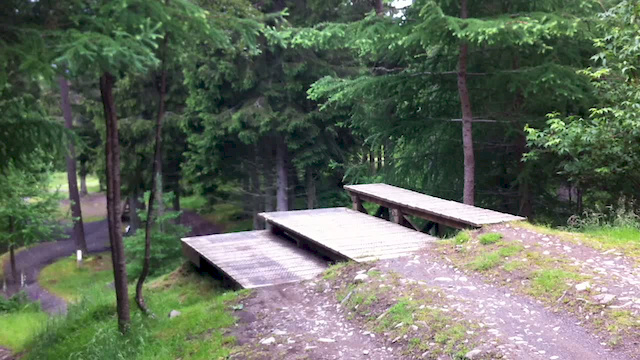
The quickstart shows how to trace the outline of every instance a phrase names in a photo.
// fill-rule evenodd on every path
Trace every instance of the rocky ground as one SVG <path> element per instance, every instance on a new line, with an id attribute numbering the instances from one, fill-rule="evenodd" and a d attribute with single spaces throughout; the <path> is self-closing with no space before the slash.
<path id="1" fill-rule="evenodd" d="M 436 243 L 411 256 L 362 265 L 351 265 L 330 270 L 324 277 L 304 283 L 254 291 L 243 303 L 244 309 L 237 312 L 240 322 L 231 332 L 241 344 L 233 359 L 440 359 L 461 358 L 484 359 L 640 359 L 640 346 L 638 342 L 640 295 L 640 273 L 633 257 L 615 249 L 600 249 L 592 244 L 582 243 L 578 235 L 572 238 L 551 235 L 521 226 L 499 225 L 471 233 L 467 240 L 459 244 L 452 240 Z M 500 233 L 497 242 L 480 243 L 479 237 L 487 233 Z"/>

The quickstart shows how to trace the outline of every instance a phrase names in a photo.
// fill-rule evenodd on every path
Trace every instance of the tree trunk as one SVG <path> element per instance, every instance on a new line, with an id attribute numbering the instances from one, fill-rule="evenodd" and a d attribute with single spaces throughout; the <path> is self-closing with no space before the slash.
<path id="1" fill-rule="evenodd" d="M 109 236 L 111 248 L 117 306 L 119 330 L 123 333 L 127 331 L 130 321 L 130 312 L 127 285 L 127 279 L 126 262 L 122 237 L 120 178 L 120 155 L 117 118 L 113 93 L 115 78 L 108 72 L 104 72 L 100 79 L 100 88 L 105 117 L 106 129 L 106 139 L 105 143 L 106 151 L 107 213 Z"/>
<path id="2" fill-rule="evenodd" d="M 73 236 L 76 246 L 76 250 L 80 250 L 84 253 L 87 253 L 87 247 L 85 238 L 81 208 L 80 195 L 78 190 L 76 165 L 75 148 L 72 139 L 69 143 L 69 150 L 66 159 L 66 163 L 68 183 L 70 204 L 73 221 Z M 69 85 L 67 81 L 63 76 L 59 76 L 59 82 L 61 98 L 61 108 L 65 123 L 65 128 L 72 132 L 73 126 L 73 122 L 70 102 L 69 97 Z"/>
<path id="3" fill-rule="evenodd" d="M 378 16 L 382 16 L 384 11 L 383 2 L 383 0 L 374 0 L 374 7 L 375 11 Z"/>
<path id="4" fill-rule="evenodd" d="M 141 221 L 137 211 L 140 208 L 139 203 L 139 193 L 137 189 L 135 189 L 129 198 L 129 216 L 130 234 L 132 235 L 136 233 L 138 229 L 140 229 L 141 225 Z"/>
<path id="5" fill-rule="evenodd" d="M 264 211 L 269 212 L 274 211 L 273 192 L 273 184 L 274 180 L 272 163 L 273 165 L 272 157 L 272 153 L 266 151 L 263 160 L 263 186 L 262 186 L 264 201 Z"/>
<path id="6" fill-rule="evenodd" d="M 261 210 L 261 206 L 259 194 L 260 192 L 260 188 L 259 175 L 257 170 L 258 169 L 254 167 L 250 173 L 250 179 L 251 187 L 250 185 L 252 207 L 253 225 L 254 230 L 258 230 L 262 227 L 260 219 L 258 214 Z M 258 156 L 256 151 L 254 151 L 254 161 L 257 167 L 258 161 Z"/>
<path id="7" fill-rule="evenodd" d="M 145 249 L 143 266 L 142 271 L 136 285 L 136 303 L 143 312 L 149 313 L 149 310 L 144 300 L 143 293 L 143 286 L 150 269 L 151 236 L 153 221 L 153 213 L 154 201 L 158 202 L 158 216 L 161 215 L 163 201 L 162 196 L 162 129 L 165 110 L 165 102 L 167 75 L 166 64 L 166 58 L 168 39 L 169 35 L 165 34 L 163 39 L 161 61 L 161 81 L 159 93 L 158 113 L 157 116 L 155 136 L 155 145 L 152 169 L 153 178 L 149 200 L 147 211 L 147 220 L 145 226 Z"/>
<path id="8" fill-rule="evenodd" d="M 15 259 L 14 244 L 10 244 L 9 247 L 10 257 L 10 261 L 11 273 L 14 284 L 18 284 L 19 282 L 17 272 L 16 260 Z M 14 219 L 10 215 L 9 220 L 9 230 L 12 235 L 15 231 L 14 224 Z M 2 262 L 1 264 L 0 262 L 0 266 L 3 266 Z"/>
<path id="9" fill-rule="evenodd" d="M 468 44 L 464 40 L 460 47 L 458 66 L 458 88 L 462 113 L 462 132 L 464 160 L 464 182 L 463 201 L 465 204 L 474 205 L 475 201 L 475 166 L 472 131 L 472 121 L 473 117 L 467 82 Z M 468 18 L 467 0 L 461 0 L 461 18 Z"/>
<path id="10" fill-rule="evenodd" d="M 276 211 L 288 211 L 288 173 L 286 163 L 286 145 L 283 140 L 284 139 L 279 139 L 276 146 L 276 158 L 277 180 Z"/>
<path id="11" fill-rule="evenodd" d="M 88 192 L 86 180 L 86 173 L 84 172 L 83 171 L 80 175 L 80 179 L 81 187 L 80 194 L 81 196 L 85 196 L 88 195 Z"/>
<path id="12" fill-rule="evenodd" d="M 317 200 L 316 199 L 316 185 L 313 173 L 310 169 L 307 169 L 306 176 L 306 183 L 307 207 L 309 209 L 314 209 L 316 205 Z"/>

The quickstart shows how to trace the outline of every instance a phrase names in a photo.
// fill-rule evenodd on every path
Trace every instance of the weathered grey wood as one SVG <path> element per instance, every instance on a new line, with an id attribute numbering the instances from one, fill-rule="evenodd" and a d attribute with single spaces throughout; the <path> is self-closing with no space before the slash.
<path id="1" fill-rule="evenodd" d="M 348 185 L 344 187 L 352 197 L 356 196 L 361 201 L 373 202 L 392 209 L 399 209 L 403 214 L 415 216 L 447 226 L 457 228 L 480 227 L 484 225 L 521 220 L 526 218 L 468 205 L 427 195 L 385 184 L 364 184 L 362 185 Z"/>
<path id="2" fill-rule="evenodd" d="M 186 238 L 182 238 L 183 252 L 188 259 L 199 266 L 201 261 L 206 261 L 216 268 L 234 282 L 244 288 L 255 288 L 301 281 L 313 278 L 324 271 L 328 267 L 326 263 L 317 257 L 296 247 L 295 243 L 283 239 L 267 230 L 260 230 L 236 233 L 211 235 Z"/>
<path id="3" fill-rule="evenodd" d="M 358 195 L 354 194 L 352 194 L 351 197 L 353 210 L 365 213 L 367 213 L 366 209 L 363 206 L 362 201 Z"/>
<path id="4" fill-rule="evenodd" d="M 361 261 L 399 257 L 410 254 L 434 242 L 436 238 L 407 228 L 403 226 L 347 208 L 332 208 L 328 209 L 302 210 L 296 211 L 263 213 L 259 215 L 274 228 L 306 243 L 310 249 L 314 249 L 338 259 Z"/>

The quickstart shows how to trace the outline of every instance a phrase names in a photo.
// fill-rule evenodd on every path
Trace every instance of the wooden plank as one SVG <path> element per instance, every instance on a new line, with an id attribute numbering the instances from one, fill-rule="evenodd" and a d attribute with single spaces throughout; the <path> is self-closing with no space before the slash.
<path id="1" fill-rule="evenodd" d="M 353 210 L 345 208 L 331 208 L 329 209 L 301 210 L 295 211 L 262 213 L 258 214 L 273 227 L 303 241 L 310 247 L 319 249 L 337 259 L 347 259 L 358 261 L 364 258 L 371 259 L 404 256 L 432 243 L 436 238 L 415 231 L 394 223 Z"/>
<path id="2" fill-rule="evenodd" d="M 182 239 L 183 251 L 190 260 L 198 265 L 203 260 L 209 263 L 230 279 L 243 288 L 254 288 L 294 282 L 313 278 L 324 271 L 327 266 L 326 262 L 313 255 L 298 248 L 290 241 L 281 238 L 266 230 L 201 236 Z"/>
<path id="3" fill-rule="evenodd" d="M 438 223 L 456 228 L 477 227 L 490 224 L 522 220 L 526 218 L 472 206 L 431 196 L 385 184 L 363 184 L 361 185 L 348 185 L 344 187 L 352 196 L 357 196 L 363 201 L 373 202 L 394 209 L 398 209 L 404 214 L 417 216 Z"/>

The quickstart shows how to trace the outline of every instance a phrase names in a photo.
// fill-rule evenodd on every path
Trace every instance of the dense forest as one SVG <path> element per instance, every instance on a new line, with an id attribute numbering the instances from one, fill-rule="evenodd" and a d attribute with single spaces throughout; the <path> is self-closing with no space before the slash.
<path id="1" fill-rule="evenodd" d="M 149 247 L 164 231 L 166 238 L 176 238 L 187 231 L 178 224 L 182 198 L 196 195 L 207 200 L 203 207 L 234 203 L 235 217 L 263 229 L 258 212 L 350 205 L 350 199 L 341 188 L 346 184 L 382 182 L 469 204 L 527 217 L 532 221 L 561 227 L 583 221 L 612 222 L 619 215 L 634 216 L 639 213 L 640 165 L 640 2 L 629 0 L 486 0 L 399 0 L 3 0 L 0 4 L 0 244 L 13 252 L 15 248 L 54 237 L 59 230 L 55 215 L 58 198 L 47 187 L 52 171 L 67 171 L 72 205 L 87 193 L 86 177 L 97 176 L 107 199 L 109 232 L 121 326 L 129 322 L 125 252 L 144 262 L 128 273 L 139 278 L 135 299 L 142 310 L 146 308 L 141 286 L 153 269 L 148 262 L 162 255 Z M 122 245 L 122 203 L 127 202 L 130 231 L 139 235 L 132 245 Z M 82 213 L 71 205 L 76 239 L 83 239 Z M 87 251 L 86 245 L 79 241 L 76 248 Z"/>

